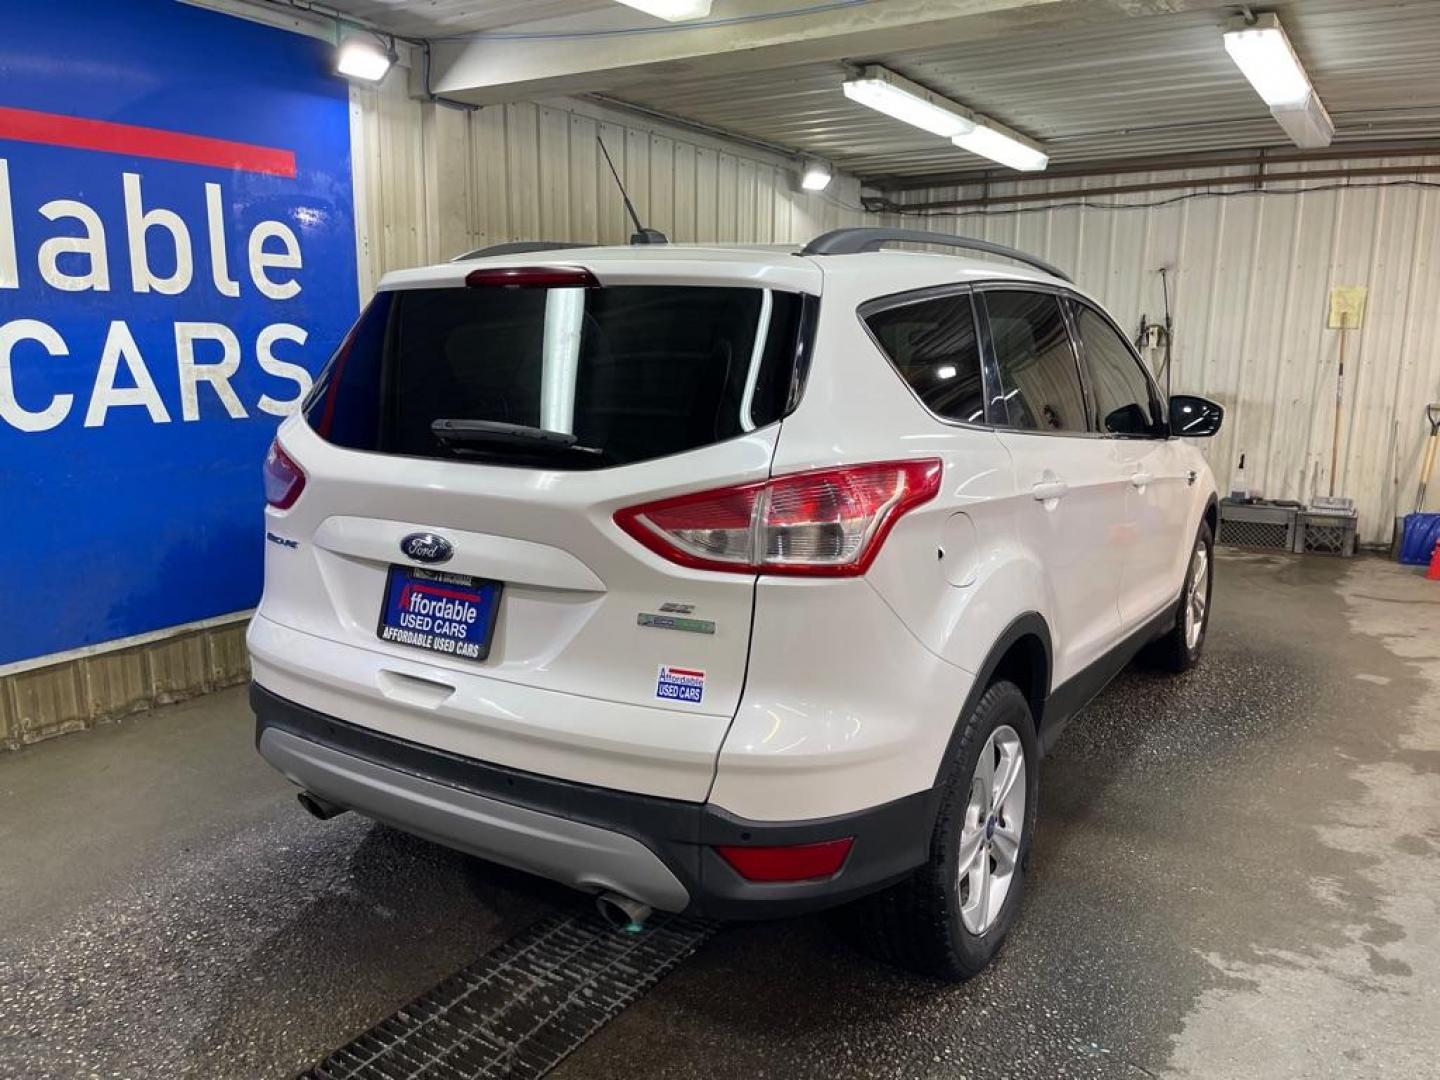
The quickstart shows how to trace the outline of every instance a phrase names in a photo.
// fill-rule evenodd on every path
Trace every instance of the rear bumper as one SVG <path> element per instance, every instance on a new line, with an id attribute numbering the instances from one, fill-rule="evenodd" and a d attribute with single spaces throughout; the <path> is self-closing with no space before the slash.
<path id="1" fill-rule="evenodd" d="M 257 746 L 263 757 L 295 783 L 327 800 L 425 838 L 589 892 L 610 890 L 637 898 L 659 909 L 730 919 L 781 917 L 841 904 L 899 880 L 925 861 L 935 810 L 933 792 L 923 792 L 856 813 L 803 822 L 767 823 L 742 820 L 712 805 L 616 791 L 519 771 L 420 745 L 321 714 L 252 684 L 250 701 L 257 718 Z M 741 878 L 712 848 L 724 844 L 802 844 L 850 836 L 855 840 L 845 866 L 830 879 L 793 883 L 752 883 Z"/>

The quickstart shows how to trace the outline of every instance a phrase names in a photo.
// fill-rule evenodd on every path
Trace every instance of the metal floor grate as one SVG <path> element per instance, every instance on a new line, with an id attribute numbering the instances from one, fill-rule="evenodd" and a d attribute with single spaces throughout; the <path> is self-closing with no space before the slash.
<path id="1" fill-rule="evenodd" d="M 541 1077 L 701 945 L 716 929 L 716 924 L 657 913 L 639 935 L 612 930 L 597 914 L 550 916 L 515 936 L 329 1056 L 300 1080 L 471 1080 L 503 1077 L 530 1080 Z"/>

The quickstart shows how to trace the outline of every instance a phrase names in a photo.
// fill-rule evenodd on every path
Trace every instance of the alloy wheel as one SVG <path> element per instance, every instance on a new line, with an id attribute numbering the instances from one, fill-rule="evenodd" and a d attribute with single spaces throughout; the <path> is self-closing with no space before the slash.
<path id="1" fill-rule="evenodd" d="M 1190 584 L 1185 603 L 1185 639 L 1187 648 L 1193 651 L 1198 645 L 1204 631 L 1209 597 L 1208 581 L 1210 560 L 1209 551 L 1204 541 L 1200 539 L 1197 543 L 1191 562 Z"/>
<path id="2" fill-rule="evenodd" d="M 969 932 L 980 937 L 995 924 L 1018 872 L 1025 817 L 1027 776 L 1024 749 L 1019 734 L 1009 725 L 1000 725 L 991 733 L 982 750 L 973 775 L 959 844 L 958 883 L 962 923 Z"/>

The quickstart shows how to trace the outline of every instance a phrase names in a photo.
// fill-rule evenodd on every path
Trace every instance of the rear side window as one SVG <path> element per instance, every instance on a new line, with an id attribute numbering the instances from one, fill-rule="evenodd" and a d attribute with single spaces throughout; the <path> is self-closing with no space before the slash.
<path id="1" fill-rule="evenodd" d="M 1058 432 L 1087 432 L 1085 401 L 1074 353 L 1058 297 L 1048 293 L 1013 290 L 996 290 L 983 292 L 992 342 L 1009 418 L 1009 426 L 1016 429 Z"/>
<path id="2" fill-rule="evenodd" d="M 1104 318 L 1087 306 L 1076 303 L 1077 324 L 1095 406 L 1094 426 L 1099 431 L 1115 435 L 1133 437 L 1153 437 L 1165 434 L 1158 399 L 1152 390 L 1151 384 L 1127 344 Z"/>
<path id="3" fill-rule="evenodd" d="M 985 423 L 984 397 L 979 352 L 969 292 L 890 306 L 865 316 L 865 322 L 886 356 L 920 399 L 932 412 L 947 419 L 971 423 Z"/>
<path id="4" fill-rule="evenodd" d="M 378 294 L 318 381 L 305 413 L 319 435 L 344 447 L 389 454 L 559 468 L 590 468 L 643 461 L 710 445 L 780 419 L 790 406 L 803 299 L 797 295 L 752 288 L 684 286 L 619 286 L 595 288 L 521 288 L 475 287 L 405 290 Z"/>

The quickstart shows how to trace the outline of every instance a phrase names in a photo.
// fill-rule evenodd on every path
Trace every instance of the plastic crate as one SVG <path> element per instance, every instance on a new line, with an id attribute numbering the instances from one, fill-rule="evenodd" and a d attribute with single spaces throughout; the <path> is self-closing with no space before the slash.
<path id="1" fill-rule="evenodd" d="M 1271 551 L 1290 552 L 1296 550 L 1296 510 L 1289 508 L 1258 504 L 1238 503 L 1222 500 L 1220 504 L 1219 534 L 1216 542 L 1224 545 Z"/>
<path id="2" fill-rule="evenodd" d="M 1341 514 L 1321 512 L 1299 512 L 1296 517 L 1294 545 L 1293 552 L 1304 554 L 1318 554 L 1352 558 L 1355 553 L 1358 518 L 1353 514 Z"/>

